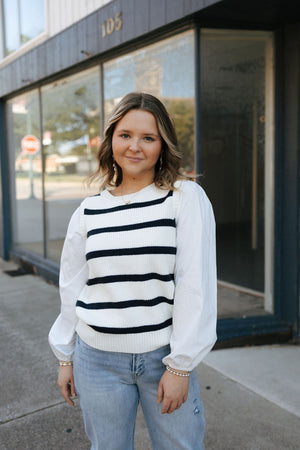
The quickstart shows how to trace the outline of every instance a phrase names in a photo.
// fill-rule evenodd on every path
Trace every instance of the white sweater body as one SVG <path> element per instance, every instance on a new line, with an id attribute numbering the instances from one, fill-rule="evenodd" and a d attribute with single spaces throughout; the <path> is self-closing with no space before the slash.
<path id="1" fill-rule="evenodd" d="M 76 306 L 76 313 L 79 320 L 76 330 L 82 339 L 88 344 L 101 350 L 134 353 L 140 353 L 154 350 L 169 343 L 172 329 L 172 314 L 174 298 L 174 275 L 176 244 L 175 211 L 172 191 L 159 190 L 152 186 L 143 192 L 143 201 L 116 206 L 111 204 L 111 195 L 107 190 L 98 196 L 87 198 L 82 205 L 83 214 L 82 225 L 87 236 L 86 245 L 86 254 L 89 277 L 86 284 L 80 293 Z"/>
<path id="2" fill-rule="evenodd" d="M 87 344 L 102 350 L 135 353 L 144 353 L 170 343 L 170 353 L 162 361 L 177 369 L 192 370 L 210 350 L 216 341 L 216 281 L 215 223 L 211 205 L 202 188 L 192 181 L 184 181 L 177 184 L 178 189 L 168 196 L 168 191 L 159 189 L 152 184 L 137 193 L 130 207 L 123 203 L 133 196 L 116 197 L 106 190 L 98 196 L 87 198 L 75 212 L 70 221 L 61 258 L 60 283 L 61 312 L 50 330 L 49 341 L 52 349 L 58 359 L 72 360 L 76 331 Z M 118 213 L 83 214 L 84 209 L 99 210 L 116 208 Z M 160 203 L 140 208 L 141 203 L 164 200 Z M 156 226 L 146 224 L 155 221 L 165 221 L 164 225 Z M 125 229 L 106 230 L 112 227 L 122 227 L 133 226 L 133 229 Z M 116 254 L 120 249 L 125 249 L 122 255 Z M 175 229 L 170 222 L 175 218 Z M 132 254 L 132 249 L 137 249 L 136 254 Z"/>

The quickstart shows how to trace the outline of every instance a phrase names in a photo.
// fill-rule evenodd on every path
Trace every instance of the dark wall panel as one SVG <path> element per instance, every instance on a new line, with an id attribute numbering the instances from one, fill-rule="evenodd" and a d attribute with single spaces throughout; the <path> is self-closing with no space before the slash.
<path id="1" fill-rule="evenodd" d="M 298 207 L 300 200 L 298 196 L 298 169 L 300 160 L 299 143 L 298 139 L 299 135 L 299 118 L 300 110 L 299 105 L 300 56 L 299 52 L 300 44 L 300 24 L 287 26 L 284 33 L 284 139 L 283 158 L 282 221 L 281 252 L 281 298 L 285 300 L 281 303 L 281 313 L 283 318 L 290 321 L 295 320 L 299 306 L 299 271 L 300 273 L 299 248 Z M 298 325 L 293 323 L 294 331 Z"/>
<path id="2" fill-rule="evenodd" d="M 10 190 L 9 173 L 8 156 L 6 134 L 6 126 L 5 103 L 0 100 L 0 184 L 0 253 L 0 258 L 9 259 L 11 225 L 10 220 Z"/>
<path id="3" fill-rule="evenodd" d="M 4 254 L 4 240 L 3 221 L 3 206 L 2 191 L 2 187 L 1 164 L 1 157 L 0 160 L 0 258 L 3 258 Z M 0 143 L 0 152 L 2 152 L 2 148 Z"/>

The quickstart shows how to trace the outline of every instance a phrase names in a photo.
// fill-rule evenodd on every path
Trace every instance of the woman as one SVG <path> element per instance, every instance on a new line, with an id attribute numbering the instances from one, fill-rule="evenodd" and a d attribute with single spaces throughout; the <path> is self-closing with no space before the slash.
<path id="1" fill-rule="evenodd" d="M 211 205 L 204 192 L 196 183 L 184 179 L 180 174 L 180 159 L 174 127 L 162 103 L 152 95 L 141 93 L 131 93 L 124 97 L 109 117 L 104 138 L 97 155 L 99 166 L 92 179 L 100 181 L 100 194 L 85 199 L 71 218 L 62 254 L 60 278 L 61 312 L 49 333 L 49 342 L 60 363 L 58 382 L 62 395 L 69 404 L 73 405 L 72 397 L 78 395 L 83 415 L 86 432 L 92 444 L 92 449 L 133 449 L 134 429 L 138 402 L 142 407 L 154 449 L 202 449 L 205 423 L 195 367 L 211 349 L 216 339 L 216 291 L 215 224 Z"/>

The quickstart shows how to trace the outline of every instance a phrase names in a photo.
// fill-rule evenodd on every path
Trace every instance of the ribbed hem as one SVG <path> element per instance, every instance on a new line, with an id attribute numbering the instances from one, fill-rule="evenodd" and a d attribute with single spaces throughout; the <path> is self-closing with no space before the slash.
<path id="1" fill-rule="evenodd" d="M 82 340 L 88 345 L 94 348 L 104 351 L 127 353 L 143 353 L 155 350 L 170 343 L 170 338 L 172 330 L 172 325 L 164 329 L 152 332 L 134 334 L 120 335 L 107 334 L 98 332 L 89 327 L 86 323 L 79 319 L 76 329 L 76 331 Z"/>

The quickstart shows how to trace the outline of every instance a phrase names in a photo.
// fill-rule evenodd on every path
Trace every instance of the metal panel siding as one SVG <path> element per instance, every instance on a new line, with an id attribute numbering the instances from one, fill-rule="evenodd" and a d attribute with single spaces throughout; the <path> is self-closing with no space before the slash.
<path id="1" fill-rule="evenodd" d="M 33 78 L 36 79 L 36 72 L 34 68 L 33 62 L 34 60 L 32 52 L 29 52 L 26 56 L 26 58 L 24 54 L 22 57 L 22 64 L 21 75 L 23 80 L 26 80 L 23 82 L 30 83 L 31 83 Z"/>
<path id="2" fill-rule="evenodd" d="M 76 23 L 74 26 L 70 27 L 70 35 L 71 43 L 70 41 L 69 45 L 71 48 L 71 60 L 70 64 L 71 66 L 77 63 L 81 60 L 82 54 L 81 55 L 80 41 L 80 37 L 78 32 L 79 28 L 79 23 Z"/>
<path id="3" fill-rule="evenodd" d="M 80 2 L 79 0 L 78 11 L 78 15 L 80 19 L 89 13 L 88 4 L 91 2 L 84 0 L 86 1 L 81 0 Z M 96 9 L 95 7 L 94 9 Z"/>
<path id="4" fill-rule="evenodd" d="M 15 62 L 14 63 L 14 69 L 13 67 L 15 77 L 16 79 L 16 83 L 18 83 L 24 86 L 24 81 L 22 81 L 21 71 L 22 65 L 22 59 L 20 58 Z"/>
<path id="5" fill-rule="evenodd" d="M 149 0 L 143 2 L 139 2 L 139 0 L 135 0 L 134 3 L 134 30 L 136 34 L 141 35 L 147 33 L 149 30 Z"/>
<path id="6" fill-rule="evenodd" d="M 30 84 L 33 77 L 29 78 L 30 59 L 30 55 L 26 55 L 26 59 L 25 60 L 24 56 L 23 54 L 20 58 L 20 63 L 18 68 L 20 71 L 20 77 L 23 83 L 26 84 Z"/>
<path id="7" fill-rule="evenodd" d="M 43 44 L 37 47 L 34 52 L 33 52 L 38 64 L 37 65 L 38 72 L 37 73 L 37 79 L 42 79 L 45 75 L 45 69 L 47 56 L 46 47 L 46 43 L 43 43 Z"/>
<path id="8" fill-rule="evenodd" d="M 55 71 L 60 71 L 64 66 L 64 62 L 62 58 L 61 45 L 61 41 L 56 39 L 54 39 L 53 49 L 54 53 L 55 54 L 50 56 L 53 58 L 54 58 L 54 67 L 56 68 Z"/>
<path id="9" fill-rule="evenodd" d="M 102 34 L 102 25 L 104 22 L 107 23 L 108 19 L 113 18 L 114 20 L 116 16 L 121 10 L 122 3 L 120 0 L 116 0 L 108 5 L 104 12 L 103 8 L 97 12 L 98 22 L 99 38 L 101 51 L 105 51 L 116 46 L 121 44 L 122 41 L 120 32 L 115 31 L 110 34 L 107 33 L 103 39 Z"/>
<path id="10" fill-rule="evenodd" d="M 17 81 L 14 74 L 13 76 L 13 65 L 10 65 L 4 73 L 4 71 L 0 71 L 0 89 L 1 91 L 1 86 L 5 86 L 5 88 L 9 91 L 13 89 L 13 87 L 17 82 Z"/>
<path id="11" fill-rule="evenodd" d="M 80 9 L 80 5 L 78 0 L 69 0 L 69 9 L 71 13 L 71 18 L 72 22 L 70 23 L 73 23 L 79 20 L 82 18 Z M 86 10 L 86 6 L 85 2 L 82 2 L 82 0 L 81 1 L 82 5 L 83 4 L 85 12 Z"/>
<path id="12" fill-rule="evenodd" d="M 159 0 L 151 0 L 149 4 L 149 25 L 150 29 L 159 28 L 157 27 L 163 26 L 166 22 L 166 18 L 165 1 Z"/>
<path id="13" fill-rule="evenodd" d="M 48 3 L 48 19 L 49 35 L 51 36 L 55 34 L 60 30 L 62 29 L 61 19 L 64 15 L 60 13 L 60 0 L 49 0 Z"/>
<path id="14" fill-rule="evenodd" d="M 170 22 L 177 20 L 183 15 L 183 4 L 182 0 L 165 0 L 166 4 L 166 19 L 169 23 Z"/>
<path id="15" fill-rule="evenodd" d="M 52 36 L 63 30 L 99 8 L 110 2 L 110 0 L 98 0 L 94 1 L 90 0 L 49 0 L 48 5 L 48 15 L 49 35 Z"/>
<path id="16" fill-rule="evenodd" d="M 54 39 L 50 39 L 47 43 L 46 54 L 45 67 L 45 71 L 44 75 L 48 76 L 49 75 L 54 72 L 55 72 L 55 66 L 56 66 L 55 62 L 56 62 L 54 57 L 55 49 L 55 41 Z"/>
<path id="17" fill-rule="evenodd" d="M 183 0 L 183 14 L 185 15 L 189 13 L 189 11 L 199 9 L 201 9 L 205 7 L 205 0 Z M 215 1 L 214 2 L 215 4 Z"/>
<path id="18" fill-rule="evenodd" d="M 94 56 L 147 33 L 192 13 L 199 11 L 204 4 L 202 0 L 198 2 L 185 0 L 184 2 L 179 0 L 132 0 L 114 0 L 90 15 L 39 45 L 0 69 L 0 98 L 27 86 L 28 82 L 21 81 L 30 78 L 32 84 L 63 70 L 70 68 L 86 59 L 86 55 L 82 54 L 80 50 L 84 50 Z M 106 37 L 102 37 L 102 24 L 110 18 L 114 18 L 121 11 L 123 24 L 121 30 L 106 34 Z M 60 13 L 63 7 L 63 16 L 70 15 L 67 1 L 60 2 Z M 52 20 L 54 11 L 59 5 L 53 1 L 54 6 L 49 7 L 50 22 Z"/>
<path id="19" fill-rule="evenodd" d="M 63 28 L 65 28 L 69 26 L 77 20 L 74 17 L 75 13 L 74 8 L 74 3 L 76 6 L 76 0 L 64 0 L 64 1 L 62 4 L 63 8 L 64 8 L 62 21 Z"/>
<path id="20" fill-rule="evenodd" d="M 30 55 L 30 62 L 29 69 L 30 73 L 28 78 L 32 78 L 37 79 L 38 69 L 38 62 L 36 57 L 36 53 L 31 52 Z"/>
<path id="21" fill-rule="evenodd" d="M 100 48 L 100 34 L 101 32 L 100 27 L 97 21 L 98 17 L 95 13 L 86 19 L 86 51 L 88 51 L 91 55 L 92 56 L 96 54 L 100 53 L 101 49 Z"/>
<path id="22" fill-rule="evenodd" d="M 83 51 L 87 52 L 88 51 L 87 46 L 87 36 L 86 21 L 80 21 L 79 23 L 78 21 L 77 31 L 80 38 L 78 42 L 78 46 L 79 54 L 81 58 L 81 60 L 85 60 L 87 56 L 83 53 L 81 52 Z"/>
<path id="23" fill-rule="evenodd" d="M 123 24 L 121 31 L 122 41 L 125 42 L 130 40 L 134 38 L 135 34 L 135 18 L 133 13 L 134 9 L 135 0 L 122 0 L 121 6 L 122 10 Z"/>
<path id="24" fill-rule="evenodd" d="M 214 0 L 201 0 L 201 8 L 202 7 L 207 7 L 212 5 L 216 3 L 218 3 L 218 1 Z M 199 6 L 200 1 L 198 2 L 196 1 L 198 0 L 194 0 L 194 3 L 198 3 L 198 6 Z"/>

